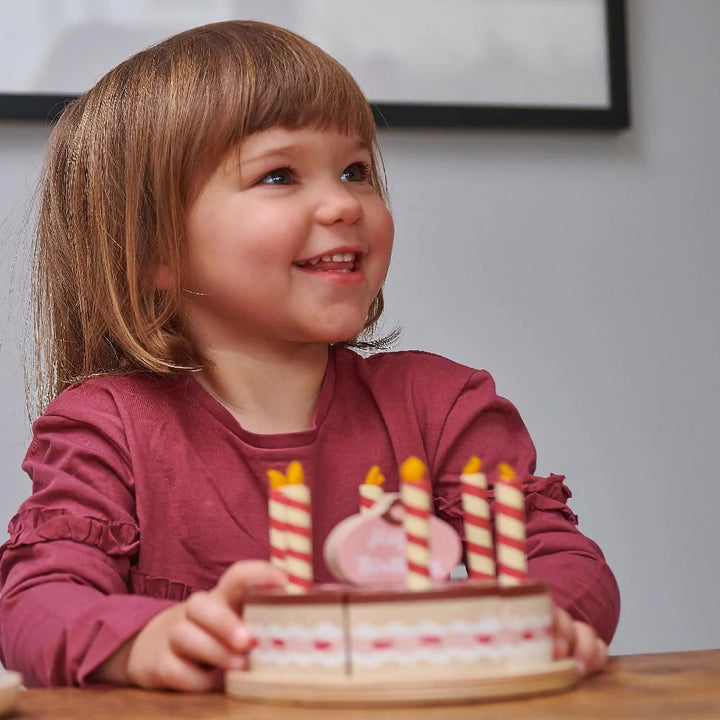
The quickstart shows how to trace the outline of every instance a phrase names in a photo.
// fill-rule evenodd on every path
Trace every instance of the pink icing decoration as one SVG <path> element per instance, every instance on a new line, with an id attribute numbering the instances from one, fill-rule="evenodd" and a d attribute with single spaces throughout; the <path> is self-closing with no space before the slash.
<path id="1" fill-rule="evenodd" d="M 386 493 L 366 514 L 350 516 L 336 526 L 329 535 L 325 545 L 325 557 L 326 563 L 338 580 L 358 584 L 385 583 L 404 583 L 406 573 L 405 550 L 405 537 L 402 521 L 404 511 L 397 494 Z M 449 524 L 434 516 L 430 518 L 431 577 L 436 580 L 446 579 L 452 569 L 460 561 L 462 550 L 459 536 Z"/>

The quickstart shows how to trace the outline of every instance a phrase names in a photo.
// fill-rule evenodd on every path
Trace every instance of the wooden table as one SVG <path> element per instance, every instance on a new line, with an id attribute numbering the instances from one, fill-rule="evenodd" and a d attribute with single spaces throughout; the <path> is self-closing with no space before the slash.
<path id="1" fill-rule="evenodd" d="M 475 717 L 485 720 L 556 720 L 564 718 L 588 718 L 622 720 L 660 719 L 690 720 L 720 717 L 720 650 L 624 656 L 612 658 L 608 669 L 601 674 L 584 680 L 576 689 L 556 695 L 475 705 L 456 705 L 443 707 L 341 710 L 336 708 L 292 707 L 247 704 L 221 695 L 188 695 L 127 689 L 35 689 L 24 692 L 15 711 L 8 716 L 8 720 L 109 720 L 129 717 L 135 720 L 164 720 L 180 718 L 263 720 L 363 720 L 376 718 L 386 720 L 456 720 Z"/>

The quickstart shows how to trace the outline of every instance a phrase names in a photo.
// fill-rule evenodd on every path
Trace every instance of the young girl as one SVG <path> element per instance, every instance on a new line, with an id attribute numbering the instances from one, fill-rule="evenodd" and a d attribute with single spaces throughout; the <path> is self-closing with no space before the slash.
<path id="1" fill-rule="evenodd" d="M 422 352 L 377 353 L 366 358 L 350 349 L 371 337 L 383 307 L 382 290 L 393 242 L 371 111 L 355 82 L 339 64 L 309 42 L 283 29 L 259 23 L 232 21 L 190 30 L 128 59 L 65 110 L 50 140 L 37 236 L 35 281 L 42 407 L 24 464 L 34 491 L 11 522 L 1 561 L 0 640 L 4 665 L 22 672 L 28 685 L 119 683 L 190 690 L 217 689 L 223 670 L 244 667 L 253 637 L 242 621 L 242 595 L 248 585 L 280 585 L 284 578 L 268 559 L 267 470 L 300 460 L 313 493 L 315 546 L 319 548 L 334 524 L 357 511 L 357 486 L 373 463 L 382 467 L 388 491 L 397 490 L 397 466 L 411 454 L 423 459 L 432 477 L 436 512 L 462 532 L 459 474 L 470 455 L 480 455 L 493 483 L 499 462 L 512 464 L 525 482 L 530 573 L 549 582 L 556 604 L 556 656 L 573 656 L 586 673 L 602 667 L 618 618 L 617 585 L 597 546 L 578 531 L 561 476 L 536 477 L 534 447 L 514 406 L 497 395 L 489 375 Z M 332 580 L 318 552 L 314 567 L 316 581 Z"/>

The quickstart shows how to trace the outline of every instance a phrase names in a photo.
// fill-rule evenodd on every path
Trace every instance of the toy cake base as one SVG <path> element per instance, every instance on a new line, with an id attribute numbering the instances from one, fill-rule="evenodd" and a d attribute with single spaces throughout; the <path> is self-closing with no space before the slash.
<path id="1" fill-rule="evenodd" d="M 282 676 L 240 671 L 226 673 L 226 693 L 235 699 L 281 704 L 298 704 L 318 706 L 365 706 L 462 704 L 547 694 L 568 690 L 576 685 L 578 678 L 574 660 L 560 660 L 544 666 L 513 673 L 501 672 L 438 679 L 430 683 L 427 679 L 417 681 L 390 679 L 384 677 L 357 679 L 349 677 L 301 677 L 289 679 Z"/>
<path id="2" fill-rule="evenodd" d="M 578 679 L 573 661 L 553 662 L 552 602 L 545 584 L 531 581 L 508 587 L 492 582 L 450 581 L 412 592 L 401 586 L 359 588 L 345 585 L 317 585 L 301 596 L 274 589 L 247 591 L 243 614 L 256 639 L 247 671 L 229 672 L 226 677 L 226 692 L 233 697 L 260 701 L 331 705 L 363 705 L 463 703 L 553 692 L 571 688 Z"/>

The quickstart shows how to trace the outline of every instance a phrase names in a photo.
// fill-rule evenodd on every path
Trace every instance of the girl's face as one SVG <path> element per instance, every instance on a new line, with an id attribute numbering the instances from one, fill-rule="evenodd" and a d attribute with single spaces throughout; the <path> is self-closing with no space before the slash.
<path id="1" fill-rule="evenodd" d="M 187 259 L 183 270 L 184 310 L 190 333 L 202 349 L 254 346 L 268 348 L 289 343 L 324 343 L 350 339 L 363 329 L 370 304 L 379 290 L 387 272 L 393 240 L 393 225 L 390 213 L 368 179 L 372 153 L 355 137 L 327 130 L 274 128 L 248 136 L 237 152 L 230 153 L 209 178 L 190 207 L 187 222 Z"/>

